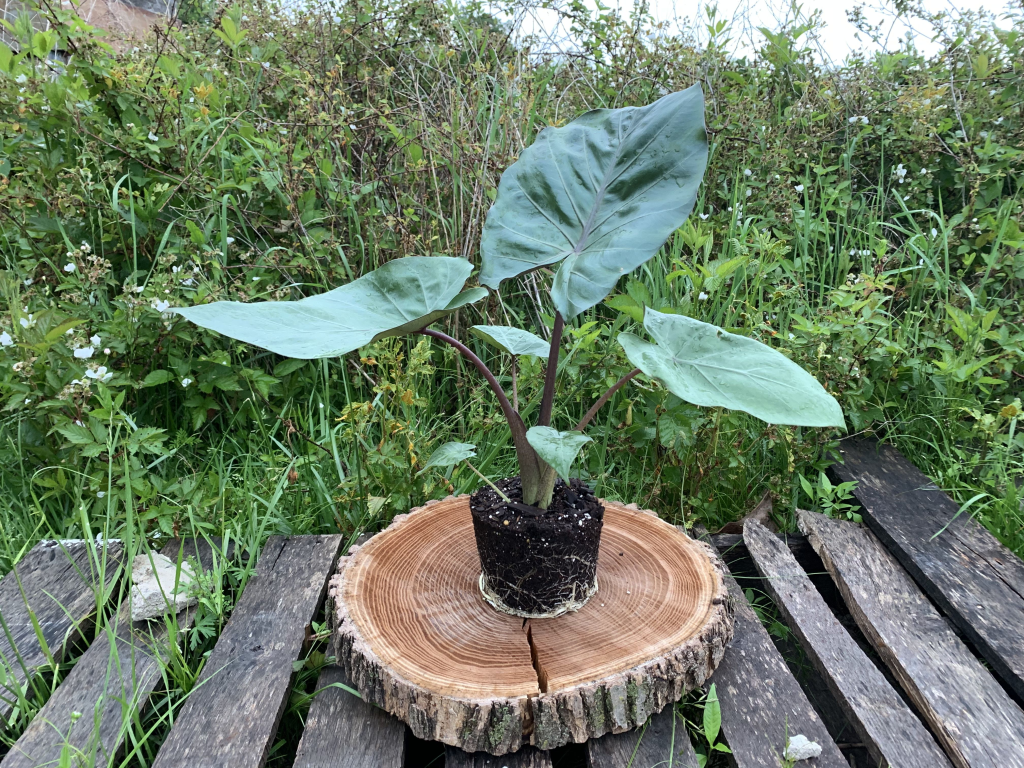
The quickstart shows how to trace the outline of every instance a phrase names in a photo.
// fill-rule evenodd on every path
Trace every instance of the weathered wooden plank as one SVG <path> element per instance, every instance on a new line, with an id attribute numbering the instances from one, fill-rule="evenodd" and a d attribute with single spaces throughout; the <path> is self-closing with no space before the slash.
<path id="1" fill-rule="evenodd" d="M 310 707 L 294 764 L 295 768 L 403 768 L 406 725 L 395 717 L 341 688 L 329 686 L 348 683 L 342 669 L 336 665 L 323 668 L 317 684 L 318 691 Z"/>
<path id="2" fill-rule="evenodd" d="M 651 717 L 644 726 L 621 734 L 610 734 L 586 742 L 587 758 L 589 768 L 680 768 L 698 768 L 697 757 L 689 740 L 683 719 L 676 714 L 674 706 L 670 705 L 660 713 Z"/>
<path id="3" fill-rule="evenodd" d="M 237 768 L 264 765 L 291 687 L 293 664 L 301 655 L 309 634 L 309 626 L 319 609 L 342 542 L 341 535 L 321 536 L 272 537 L 265 547 L 256 570 L 240 598 L 229 621 L 205 665 L 196 688 L 189 695 L 155 761 L 154 768 L 211 768 L 228 765 Z"/>
<path id="4" fill-rule="evenodd" d="M 799 639 L 808 656 L 819 671 L 847 718 L 866 746 L 874 765 L 902 768 L 938 768 L 951 765 L 930 733 L 840 623 L 784 543 L 756 522 L 748 521 L 743 529 L 746 547 L 776 604 Z"/>
<path id="5" fill-rule="evenodd" d="M 0 583 L 0 663 L 5 669 L 10 682 L 0 686 L 0 720 L 6 719 L 18 702 L 16 686 L 24 690 L 30 678 L 40 667 L 49 666 L 47 653 L 60 662 L 67 645 L 75 636 L 83 634 L 94 622 L 102 585 L 106 596 L 113 581 L 122 575 L 122 543 L 110 540 L 103 548 L 90 541 L 43 541 L 34 547 Z M 35 616 L 45 643 L 41 646 L 29 611 Z"/>
<path id="6" fill-rule="evenodd" d="M 906 572 L 871 532 L 860 525 L 833 520 L 815 513 L 800 511 L 797 519 L 833 577 L 858 625 L 908 694 L 955 765 L 965 768 L 1024 768 L 1024 713 L 960 640 Z"/>
<path id="7" fill-rule="evenodd" d="M 118 611 L 116 625 L 96 639 L 33 720 L 0 764 L 0 768 L 34 768 L 41 765 L 57 765 L 63 751 L 76 756 L 95 755 L 95 765 L 107 765 L 117 754 L 127 734 L 121 728 L 131 711 L 143 711 L 161 676 L 161 662 L 167 658 L 170 647 L 167 621 L 131 622 L 130 605 L 126 597 Z M 209 570 L 213 561 L 213 550 L 207 541 L 170 542 L 160 552 L 175 561 L 179 556 L 195 558 L 202 570 Z M 194 620 L 194 611 L 182 610 L 175 619 L 178 630 L 190 628 Z"/>
<path id="8" fill-rule="evenodd" d="M 854 493 L 863 507 L 864 520 L 931 598 L 962 632 L 1020 699 L 1024 697 L 1024 563 L 967 514 L 957 516 L 960 507 L 894 448 L 871 441 L 846 441 L 839 448 L 846 464 L 831 468 L 842 481 L 859 481 Z"/>
<path id="9" fill-rule="evenodd" d="M 847 762 L 777 650 L 734 579 L 728 578 L 729 595 L 735 602 L 734 639 L 710 682 L 715 682 L 722 714 L 722 731 L 731 749 L 738 768 L 781 768 L 788 737 L 801 734 L 823 746 L 822 756 L 806 762 L 807 768 L 850 768 Z"/>
<path id="10" fill-rule="evenodd" d="M 514 753 L 498 757 L 482 752 L 468 753 L 458 748 L 448 746 L 445 750 L 445 768 L 552 768 L 550 753 L 530 746 L 524 747 Z"/>

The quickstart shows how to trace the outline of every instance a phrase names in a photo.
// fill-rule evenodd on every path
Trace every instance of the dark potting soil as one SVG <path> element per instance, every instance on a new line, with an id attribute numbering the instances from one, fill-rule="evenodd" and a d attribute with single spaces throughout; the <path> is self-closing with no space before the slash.
<path id="1" fill-rule="evenodd" d="M 509 608 L 528 614 L 546 614 L 557 610 L 568 602 L 582 601 L 591 591 L 595 580 L 604 509 L 591 490 L 579 480 L 571 480 L 568 485 L 561 479 L 556 481 L 552 503 L 547 511 L 541 511 L 522 503 L 521 480 L 517 477 L 496 482 L 512 503 L 507 503 L 489 486 L 484 486 L 471 496 L 470 503 L 477 545 L 487 585 Z"/>

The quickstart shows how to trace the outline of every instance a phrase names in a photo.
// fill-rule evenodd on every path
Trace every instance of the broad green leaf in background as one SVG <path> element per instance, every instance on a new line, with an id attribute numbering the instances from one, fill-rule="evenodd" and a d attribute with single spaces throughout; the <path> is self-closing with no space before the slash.
<path id="1" fill-rule="evenodd" d="M 779 352 L 750 338 L 729 333 L 715 326 L 681 315 L 661 313 L 647 308 L 644 320 L 644 326 L 657 343 L 650 344 L 629 333 L 620 334 L 619 341 L 631 362 L 649 376 L 657 378 L 675 395 L 697 405 L 742 410 L 769 423 L 817 427 L 846 426 L 840 406 L 809 373 Z"/>
<path id="2" fill-rule="evenodd" d="M 542 460 L 555 470 L 558 475 L 567 481 L 569 479 L 571 466 L 586 443 L 591 442 L 592 438 L 584 435 L 580 432 L 572 431 L 561 432 L 550 427 L 534 426 L 527 431 L 527 440 Z"/>
<path id="3" fill-rule="evenodd" d="M 448 442 L 436 449 L 419 472 L 421 473 L 432 467 L 449 467 L 476 455 L 476 448 L 475 444 L 456 442 Z"/>
<path id="4" fill-rule="evenodd" d="M 471 333 L 510 354 L 517 355 L 532 355 L 546 359 L 550 351 L 549 343 L 532 333 L 514 327 L 502 326 L 478 325 L 470 328 Z"/>
<path id="5" fill-rule="evenodd" d="M 649 260 L 690 214 L 708 161 L 703 94 L 698 84 L 641 108 L 601 109 L 588 112 L 563 128 L 547 128 L 502 176 L 496 201 L 487 216 L 481 239 L 482 267 L 480 283 L 496 289 L 501 281 L 545 265 L 561 262 L 550 290 L 556 307 L 567 320 L 604 300 L 621 276 Z"/>
<path id="6" fill-rule="evenodd" d="M 249 303 L 219 302 L 172 310 L 200 326 L 288 357 L 310 359 L 339 356 L 379 339 L 415 332 L 460 307 L 479 300 L 488 294 L 485 288 L 475 288 L 460 292 L 473 267 L 466 259 L 447 257 L 407 257 L 391 261 L 353 281 L 326 293 L 295 301 L 276 301 Z"/>

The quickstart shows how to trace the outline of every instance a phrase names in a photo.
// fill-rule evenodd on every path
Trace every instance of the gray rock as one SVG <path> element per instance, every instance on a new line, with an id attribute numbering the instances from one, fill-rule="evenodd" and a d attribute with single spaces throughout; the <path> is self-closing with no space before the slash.
<path id="1" fill-rule="evenodd" d="M 194 581 L 194 572 L 187 562 L 182 562 L 179 573 L 177 563 L 158 553 L 136 555 L 132 565 L 132 585 L 130 593 L 132 621 L 161 617 L 166 613 L 168 605 L 173 605 L 175 613 L 182 609 L 197 604 L 197 597 L 189 595 L 189 588 Z"/>

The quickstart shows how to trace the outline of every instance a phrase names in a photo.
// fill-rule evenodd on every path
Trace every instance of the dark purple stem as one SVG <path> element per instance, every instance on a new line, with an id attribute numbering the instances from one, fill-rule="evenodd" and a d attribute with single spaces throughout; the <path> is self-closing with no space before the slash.
<path id="1" fill-rule="evenodd" d="M 523 482 L 524 496 L 532 499 L 527 503 L 532 503 L 533 490 L 539 478 L 539 460 L 526 438 L 526 427 L 520 415 L 509 401 L 503 389 L 493 374 L 480 358 L 461 342 L 442 332 L 431 329 L 421 329 L 418 333 L 447 343 L 473 363 L 484 377 L 497 397 L 512 434 L 520 467 L 521 478 Z"/>
<path id="2" fill-rule="evenodd" d="M 440 340 L 452 346 L 473 363 L 485 378 L 497 397 L 504 413 L 511 425 L 514 417 L 519 417 L 509 401 L 506 394 L 494 375 L 482 360 L 471 350 L 456 339 L 442 332 L 427 328 L 429 329 L 421 329 L 418 333 Z"/>
<path id="3" fill-rule="evenodd" d="M 596 415 L 602 406 L 609 400 L 611 396 L 630 380 L 642 372 L 640 368 L 635 368 L 621 378 L 599 398 L 576 426 L 575 431 L 582 431 Z"/>
<path id="4" fill-rule="evenodd" d="M 543 394 L 538 422 L 538 426 L 550 426 L 552 413 L 559 354 L 564 325 L 564 321 L 560 313 L 556 311 L 554 326 L 552 332 Z"/>

